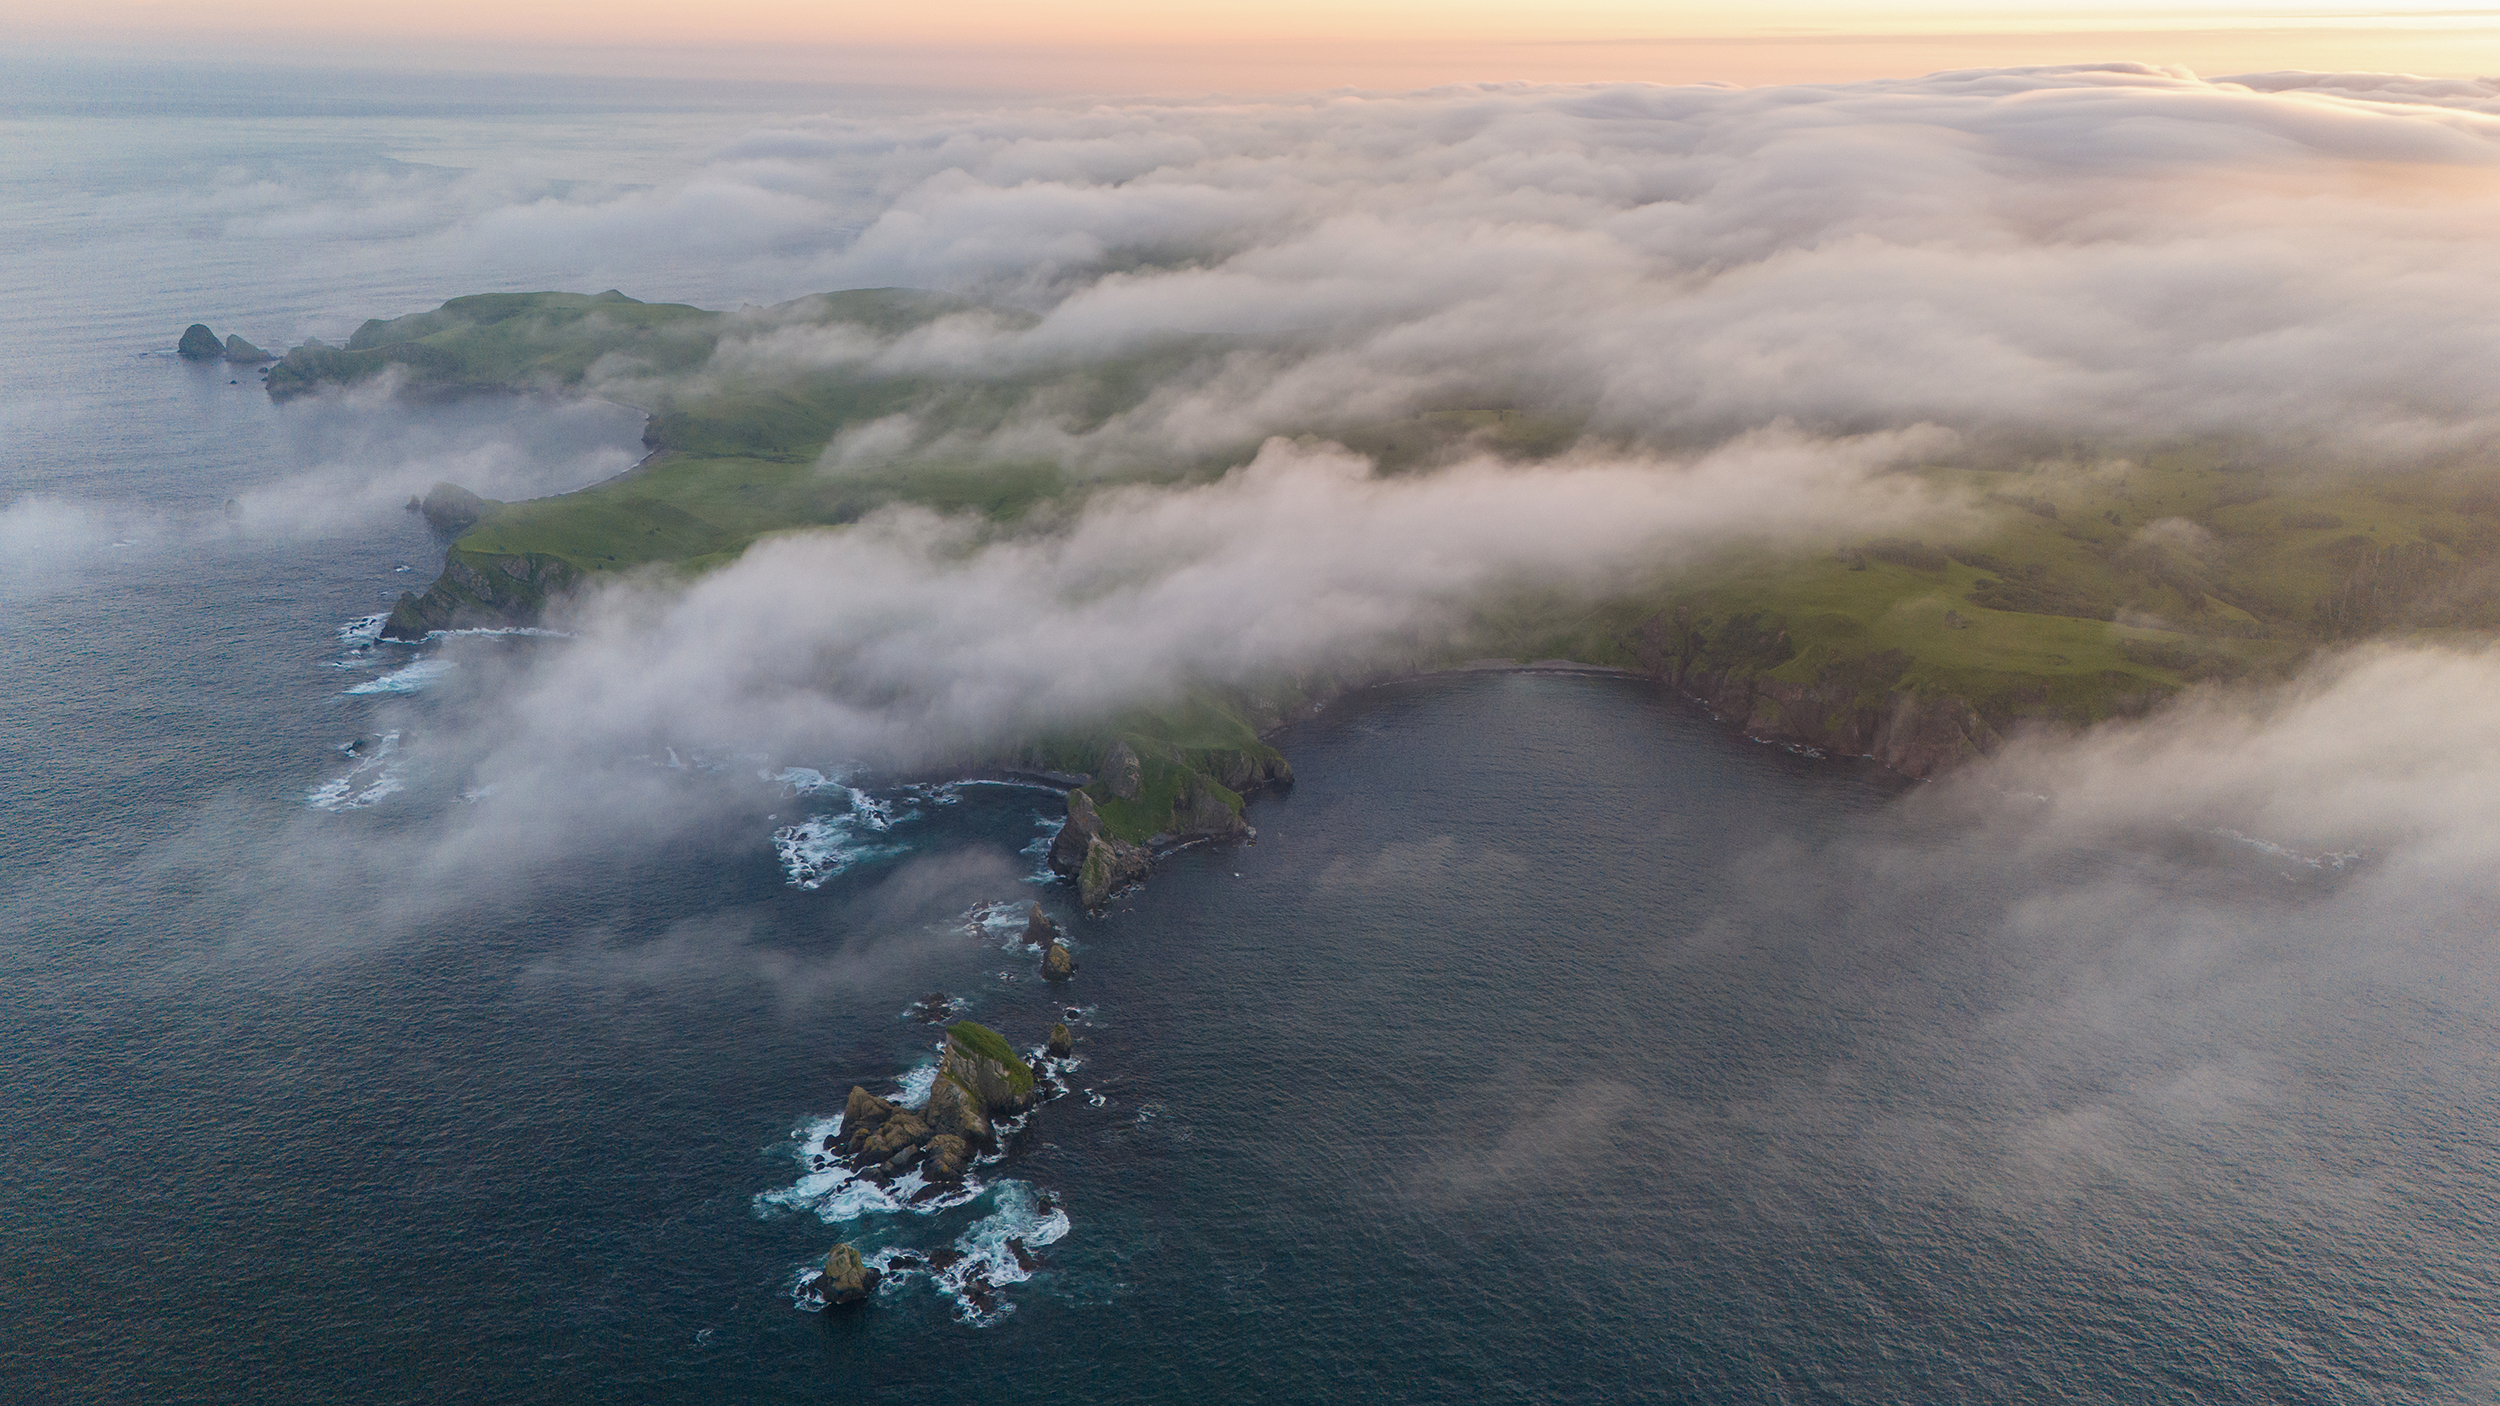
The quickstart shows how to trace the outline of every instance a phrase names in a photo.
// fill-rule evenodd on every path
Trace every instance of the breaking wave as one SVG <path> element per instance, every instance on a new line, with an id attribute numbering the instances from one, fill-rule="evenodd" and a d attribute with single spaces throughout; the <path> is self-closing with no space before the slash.
<path id="1" fill-rule="evenodd" d="M 403 762 L 398 753 L 400 734 L 393 730 L 368 741 L 348 744 L 356 762 L 342 775 L 313 788 L 306 799 L 309 807 L 334 813 L 367 808 L 403 789 Z"/>
<path id="2" fill-rule="evenodd" d="M 812 891 L 864 860 L 897 853 L 902 846 L 876 842 L 898 825 L 917 818 L 917 810 L 900 810 L 860 789 L 821 778 L 821 774 L 793 767 L 777 777 L 788 785 L 807 785 L 800 795 L 839 789 L 848 797 L 849 807 L 843 812 L 820 813 L 774 831 L 771 838 L 781 865 L 794 887 Z M 818 779 L 802 783 L 789 780 L 793 772 Z"/>
<path id="3" fill-rule="evenodd" d="M 418 692 L 438 682 L 458 666 L 452 661 L 433 658 L 417 660 L 388 674 L 348 688 L 344 692 L 349 695 L 402 695 Z"/>

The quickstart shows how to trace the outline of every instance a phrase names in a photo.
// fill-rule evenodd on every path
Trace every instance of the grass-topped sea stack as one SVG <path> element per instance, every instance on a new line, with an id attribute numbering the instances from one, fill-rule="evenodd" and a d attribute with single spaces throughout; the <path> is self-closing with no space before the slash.
<path id="1" fill-rule="evenodd" d="M 850 1091 L 839 1138 L 861 1177 L 882 1182 L 917 1169 L 931 1186 L 960 1180 L 974 1153 L 996 1142 L 994 1119 L 1023 1113 L 1042 1098 L 1033 1072 L 1001 1035 L 975 1022 L 962 1021 L 950 1026 L 940 1069 L 925 1106 L 908 1110 L 856 1086 Z"/>

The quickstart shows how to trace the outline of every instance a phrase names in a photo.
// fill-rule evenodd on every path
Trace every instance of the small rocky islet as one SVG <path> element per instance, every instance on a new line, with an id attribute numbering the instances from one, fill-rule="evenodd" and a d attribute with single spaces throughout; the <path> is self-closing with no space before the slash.
<path id="1" fill-rule="evenodd" d="M 176 353 L 184 359 L 194 361 L 222 361 L 238 364 L 264 364 L 281 359 L 235 334 L 221 339 L 206 324 L 194 323 L 184 330 L 177 342 Z"/>
<path id="2" fill-rule="evenodd" d="M 927 1099 L 915 1109 L 853 1085 L 839 1127 L 807 1154 L 812 1171 L 844 1166 L 858 1179 L 891 1190 L 916 1173 L 921 1184 L 910 1193 L 913 1203 L 937 1199 L 960 1187 L 976 1158 L 999 1147 L 999 1125 L 1067 1092 L 1055 1066 L 1073 1054 L 1073 1033 L 1065 1022 L 1056 1023 L 1029 1063 L 1000 1033 L 969 1019 L 948 1024 L 946 1043 Z M 797 1286 L 802 1307 L 837 1306 L 865 1301 L 875 1293 L 885 1273 L 847 1241 L 830 1249 L 821 1270 Z M 971 1276 L 951 1282 L 966 1258 L 960 1250 L 943 1249 L 923 1254 L 905 1250 L 883 1256 L 891 1272 L 929 1271 L 948 1283 L 979 1312 L 991 1311 L 996 1285 Z M 1025 937 L 1045 952 L 1045 972 L 1063 979 L 1074 967 L 1057 927 L 1036 903 L 1029 907 Z M 955 1003 L 940 991 L 924 998 L 911 1012 L 916 1019 L 951 1013 Z M 1021 1273 L 1034 1273 L 1041 1264 L 1021 1238 L 1006 1243 Z M 1057 1206 L 1046 1194 L 1039 1201 L 1046 1214 Z"/>

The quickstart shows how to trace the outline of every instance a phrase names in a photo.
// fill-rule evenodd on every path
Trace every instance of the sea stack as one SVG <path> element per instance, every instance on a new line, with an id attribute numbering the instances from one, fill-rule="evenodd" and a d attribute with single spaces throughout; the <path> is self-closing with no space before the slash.
<path id="1" fill-rule="evenodd" d="M 831 1249 L 825 1258 L 823 1275 L 816 1287 L 828 1305 L 854 1303 L 865 1299 L 873 1292 L 880 1277 L 878 1271 L 866 1265 L 859 1251 L 850 1243 L 840 1243 Z"/>
<path id="2" fill-rule="evenodd" d="M 1045 913 L 1037 901 L 1030 906 L 1024 937 L 1026 942 L 1043 948 L 1043 965 L 1045 976 L 1053 980 L 1064 980 L 1073 974 L 1075 967 L 1070 951 L 1061 939 L 1060 931 Z"/>
<path id="3" fill-rule="evenodd" d="M 223 359 L 230 363 L 243 364 L 260 364 L 276 360 L 275 356 L 236 334 L 229 334 L 224 341 L 222 349 Z"/>
<path id="4" fill-rule="evenodd" d="M 1067 794 L 1068 819 L 1050 849 L 1047 862 L 1054 871 L 1077 879 L 1081 903 L 1089 910 L 1099 909 L 1110 893 L 1145 876 L 1152 860 L 1144 849 L 1109 835 L 1091 797 L 1081 789 Z"/>
<path id="5" fill-rule="evenodd" d="M 1058 929 L 1037 901 L 1030 905 L 1024 937 L 1028 944 L 1045 948 L 1058 939 Z"/>
<path id="6" fill-rule="evenodd" d="M 1055 1023 L 1048 1038 L 1047 1053 L 1053 1058 L 1064 1059 L 1072 1056 L 1072 1033 L 1066 1023 Z"/>
<path id="7" fill-rule="evenodd" d="M 223 343 L 206 324 L 192 324 L 181 335 L 177 348 L 178 354 L 185 359 L 196 361 L 220 360 L 224 353 Z"/>
<path id="8" fill-rule="evenodd" d="M 948 1028 L 948 1044 L 940 1066 L 939 1085 L 954 1085 L 973 1098 L 984 1112 L 993 1116 L 1024 1111 L 1038 1101 L 1032 1071 L 998 1033 L 973 1021 L 962 1021 Z"/>

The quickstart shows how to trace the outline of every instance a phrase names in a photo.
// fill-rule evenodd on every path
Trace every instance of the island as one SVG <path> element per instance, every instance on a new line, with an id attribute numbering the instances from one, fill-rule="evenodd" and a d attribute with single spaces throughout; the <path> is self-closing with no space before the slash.
<path id="1" fill-rule="evenodd" d="M 1158 853 L 1200 842 L 1249 837 L 1243 797 L 1293 780 L 1267 734 L 1351 687 L 1445 668 L 1566 666 L 1617 669 L 1676 687 L 1750 737 L 1825 754 L 1869 757 L 1909 777 L 1934 777 L 1991 752 L 2016 733 L 2142 714 L 2197 684 L 2283 679 L 2322 650 L 2377 636 L 2481 634 L 2500 625 L 2500 501 L 2449 464 L 2371 466 L 2223 442 L 2100 444 L 1986 442 L 1914 470 L 1972 511 L 1950 540 L 1877 535 L 1804 549 L 1732 548 L 1702 566 L 1634 570 L 1596 599 L 1525 589 L 1479 602 L 1465 639 L 1384 654 L 1365 670 L 1207 687 L 960 759 L 967 772 L 1001 767 L 1066 786 L 1068 821 L 1048 855 L 1090 909 L 1144 875 Z M 1032 327 L 1034 315 L 931 291 L 849 290 L 734 312 L 638 301 L 620 292 L 483 294 L 362 326 L 341 348 L 308 341 L 270 368 L 267 393 L 281 399 L 379 380 L 412 397 L 521 392 L 609 396 L 646 411 L 646 458 L 623 476 L 556 498 L 501 504 L 445 484 L 416 503 L 446 539 L 441 573 L 392 607 L 384 634 L 403 641 L 462 626 L 532 624 L 572 592 L 627 571 L 700 575 L 772 532 L 839 529 L 887 503 L 913 503 L 1015 533 L 1119 484 L 1209 482 L 1256 452 L 1246 441 L 1123 474 L 1076 476 L 1046 456 L 998 460 L 955 449 L 1038 404 L 1079 430 L 1141 405 L 1173 374 L 1254 345 L 1247 337 L 1178 336 L 1115 356 L 1040 354 L 1001 374 L 878 370 L 870 352 L 943 325 L 991 335 Z M 1451 405 L 1383 421 L 1302 427 L 1372 457 L 1383 474 L 1424 473 L 1463 454 L 1535 462 L 1587 440 L 1588 407 L 1556 404 Z M 883 442 L 880 430 L 903 412 L 962 433 Z M 775 361 L 756 347 L 809 348 Z"/>

